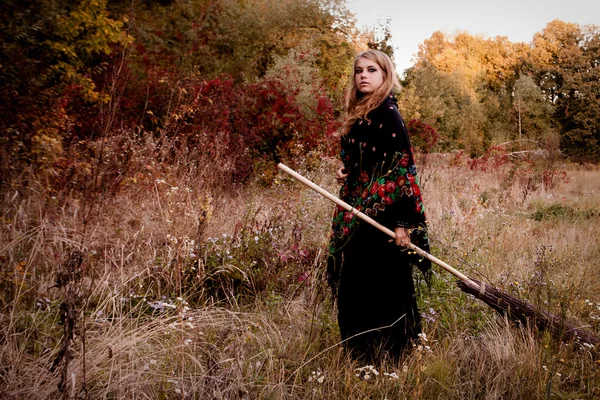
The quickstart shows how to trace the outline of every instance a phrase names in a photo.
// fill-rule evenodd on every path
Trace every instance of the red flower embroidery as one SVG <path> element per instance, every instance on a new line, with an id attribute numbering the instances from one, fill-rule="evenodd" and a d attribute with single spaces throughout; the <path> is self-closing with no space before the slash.
<path id="1" fill-rule="evenodd" d="M 418 196 L 420 195 L 420 189 L 418 185 L 414 184 L 411 185 L 411 186 L 413 193 L 413 195 Z"/>
<path id="2" fill-rule="evenodd" d="M 391 193 L 396 189 L 396 184 L 393 182 L 387 182 L 385 186 L 385 188 L 386 192 Z"/>
<path id="3" fill-rule="evenodd" d="M 384 197 L 386 193 L 386 189 L 384 185 L 382 185 L 378 187 L 377 193 L 380 197 Z"/>
<path id="4" fill-rule="evenodd" d="M 399 186 L 404 186 L 406 184 L 406 180 L 404 176 L 399 176 L 396 182 Z"/>
<path id="5" fill-rule="evenodd" d="M 344 215 L 344 222 L 346 223 L 350 223 L 352 220 L 354 215 L 350 212 L 346 212 Z"/>
<path id="6" fill-rule="evenodd" d="M 392 204 L 393 202 L 393 201 L 390 197 L 386 196 L 384 198 L 383 196 L 383 201 L 388 205 Z"/>
<path id="7" fill-rule="evenodd" d="M 372 186 L 371 190 L 371 194 L 375 194 L 378 190 L 379 189 L 379 185 L 376 181 Z"/>
<path id="8" fill-rule="evenodd" d="M 361 171 L 360 175 L 358 180 L 363 183 L 368 181 L 369 177 L 367 173 L 365 171 Z"/>

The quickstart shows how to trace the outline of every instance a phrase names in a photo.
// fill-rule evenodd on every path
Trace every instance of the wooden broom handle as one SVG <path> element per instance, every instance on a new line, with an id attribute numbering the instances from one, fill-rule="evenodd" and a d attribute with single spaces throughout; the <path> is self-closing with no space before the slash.
<path id="1" fill-rule="evenodd" d="M 382 225 L 367 215 L 356 209 L 345 202 L 283 164 L 279 163 L 277 167 L 294 178 L 325 197 L 343 208 L 351 212 L 358 217 L 395 239 L 395 233 L 390 229 Z M 413 250 L 422 257 L 426 258 L 455 276 L 479 292 L 485 287 L 482 287 L 465 275 L 451 266 L 413 244 L 409 243 L 408 247 Z"/>

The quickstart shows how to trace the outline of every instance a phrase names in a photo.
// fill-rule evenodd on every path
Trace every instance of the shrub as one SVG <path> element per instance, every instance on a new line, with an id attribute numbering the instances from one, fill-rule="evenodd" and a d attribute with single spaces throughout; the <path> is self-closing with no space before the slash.
<path id="1" fill-rule="evenodd" d="M 411 143 L 415 148 L 415 149 L 424 153 L 429 153 L 437 143 L 438 139 L 438 133 L 432 126 L 418 119 L 412 119 L 408 125 L 408 131 L 411 139 Z"/>

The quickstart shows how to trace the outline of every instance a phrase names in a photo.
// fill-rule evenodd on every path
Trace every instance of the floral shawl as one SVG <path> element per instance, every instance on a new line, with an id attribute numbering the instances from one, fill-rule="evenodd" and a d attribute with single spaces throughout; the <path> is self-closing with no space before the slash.
<path id="1" fill-rule="evenodd" d="M 340 198 L 358 210 L 368 215 L 388 228 L 403 227 L 411 229 L 411 242 L 426 251 L 430 251 L 426 231 L 426 219 L 413 154 L 405 124 L 398 111 L 396 98 L 391 94 L 379 107 L 369 113 L 366 119 L 358 120 L 347 135 L 341 138 L 341 159 L 348 176 L 340 191 Z M 352 213 L 337 206 L 333 215 L 328 266 L 328 279 L 335 295 L 339 278 L 343 248 L 362 221 Z M 426 260 L 413 256 L 410 261 L 426 273 L 432 265 Z"/>

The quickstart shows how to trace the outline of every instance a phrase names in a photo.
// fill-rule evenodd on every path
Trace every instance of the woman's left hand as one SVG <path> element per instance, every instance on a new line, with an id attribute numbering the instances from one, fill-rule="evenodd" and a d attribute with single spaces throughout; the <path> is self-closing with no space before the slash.
<path id="1" fill-rule="evenodd" d="M 394 230 L 395 234 L 395 242 L 397 245 L 407 247 L 410 243 L 410 237 L 408 229 L 402 227 L 398 227 Z M 394 239 L 391 239 L 390 242 L 394 240 Z"/>
<path id="2" fill-rule="evenodd" d="M 336 179 L 339 184 L 344 184 L 348 175 L 343 166 L 336 171 Z"/>

